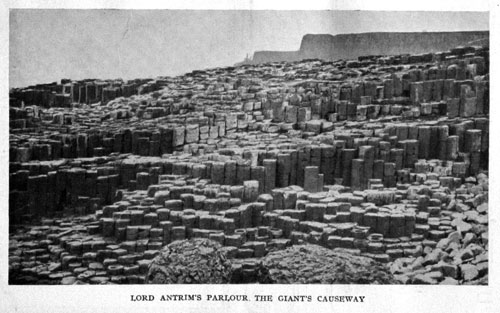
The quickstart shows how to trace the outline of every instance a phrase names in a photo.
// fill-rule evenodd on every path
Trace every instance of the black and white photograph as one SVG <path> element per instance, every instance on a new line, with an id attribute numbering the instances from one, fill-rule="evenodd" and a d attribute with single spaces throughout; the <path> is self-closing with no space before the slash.
<path id="1" fill-rule="evenodd" d="M 490 1 L 479 1 L 473 9 L 435 8 L 415 9 L 381 4 L 381 9 L 332 1 L 309 8 L 306 3 L 278 7 L 245 0 L 243 6 L 226 0 L 225 7 L 166 5 L 135 7 L 127 2 L 59 4 L 16 1 L 2 7 L 2 22 L 7 28 L 1 64 L 6 71 L 1 115 L 5 122 L 2 155 L 3 180 L 2 288 L 8 310 L 38 310 L 15 300 L 32 291 L 43 303 L 46 289 L 52 297 L 72 286 L 68 302 L 73 311 L 90 310 L 75 303 L 104 303 L 107 289 L 119 308 L 172 310 L 171 303 L 197 309 L 220 310 L 224 304 L 249 312 L 275 310 L 304 310 L 309 303 L 329 312 L 353 310 L 391 312 L 390 308 L 376 310 L 368 303 L 405 306 L 397 301 L 409 298 L 406 309 L 417 311 L 419 302 L 425 310 L 494 312 L 494 286 L 498 281 L 497 258 L 498 218 L 490 219 L 499 198 L 488 189 L 499 173 L 491 174 L 496 151 L 489 107 L 495 111 L 490 92 L 490 44 L 495 45 Z M 69 303 L 79 290 L 95 294 Z M 449 310 L 440 306 L 440 300 L 457 305 Z M 65 299 L 51 299 L 61 311 Z M 465 297 L 478 293 L 478 301 Z"/>

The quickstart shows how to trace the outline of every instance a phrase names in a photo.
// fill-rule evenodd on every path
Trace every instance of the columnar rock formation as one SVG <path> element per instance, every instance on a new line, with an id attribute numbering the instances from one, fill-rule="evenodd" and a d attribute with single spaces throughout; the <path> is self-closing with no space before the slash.
<path id="1" fill-rule="evenodd" d="M 483 47 L 459 47 L 446 52 L 384 57 L 368 56 L 355 60 L 287 62 L 196 71 L 179 77 L 122 83 L 111 81 L 63 81 L 57 84 L 13 90 L 11 94 L 9 210 L 10 224 L 9 268 L 11 283 L 144 283 L 150 262 L 167 243 L 190 238 L 207 238 L 219 243 L 243 282 L 258 281 L 259 264 L 267 252 L 305 243 L 347 251 L 387 264 L 399 282 L 442 284 L 481 283 L 487 282 L 489 119 L 489 50 Z M 45 93 L 57 97 L 46 100 Z M 61 106 L 57 96 L 65 99 Z"/>

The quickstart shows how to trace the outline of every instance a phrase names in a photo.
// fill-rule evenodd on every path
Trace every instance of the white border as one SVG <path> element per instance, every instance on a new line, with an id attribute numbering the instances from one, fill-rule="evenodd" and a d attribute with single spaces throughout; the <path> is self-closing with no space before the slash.
<path id="1" fill-rule="evenodd" d="M 0 3 L 0 93 L 1 144 L 0 148 L 2 186 L 0 195 L 1 199 L 0 227 L 1 233 L 0 250 L 0 312 L 82 312 L 155 311 L 159 309 L 171 312 L 229 311 L 240 312 L 297 311 L 353 312 L 358 311 L 385 312 L 500 312 L 500 307 L 498 247 L 499 229 L 499 216 L 497 207 L 500 202 L 499 195 L 495 192 L 490 193 L 490 213 L 489 236 L 491 240 L 489 258 L 489 286 L 461 286 L 455 287 L 433 286 L 378 286 L 274 285 L 252 285 L 144 286 L 140 285 L 128 286 L 7 286 L 8 263 L 8 89 L 8 8 L 109 8 L 132 9 L 216 9 L 291 10 L 337 10 L 436 11 L 490 11 L 491 55 L 491 65 L 492 87 L 497 81 L 498 71 L 497 54 L 499 43 L 497 31 L 500 27 L 499 20 L 499 1 L 458 0 L 380 1 L 271 1 L 267 0 L 213 1 L 194 0 L 190 1 L 137 1 L 97 0 L 91 1 L 73 0 L 68 1 L 5 1 Z M 131 294 L 153 294 L 157 296 L 169 293 L 186 294 L 199 293 L 203 295 L 220 293 L 253 295 L 258 294 L 314 295 L 366 295 L 364 304 L 331 303 L 322 304 L 315 301 L 308 303 L 287 303 L 275 301 L 271 303 L 250 302 L 246 303 L 190 302 L 172 302 L 136 303 L 129 300 Z M 490 190 L 497 191 L 499 172 L 494 156 L 500 152 L 496 140 L 491 140 Z M 491 87 L 491 138 L 496 138 L 499 132 L 495 122 L 500 113 L 497 104 L 500 93 Z"/>

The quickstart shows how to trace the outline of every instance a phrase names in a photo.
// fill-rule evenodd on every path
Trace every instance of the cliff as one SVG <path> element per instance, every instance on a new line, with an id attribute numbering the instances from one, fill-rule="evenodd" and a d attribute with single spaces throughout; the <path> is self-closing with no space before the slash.
<path id="1" fill-rule="evenodd" d="M 446 51 L 457 46 L 464 45 L 477 41 L 489 38 L 489 31 L 471 31 L 469 32 L 384 32 L 331 35 L 327 34 L 308 34 L 303 37 L 299 51 L 256 51 L 250 63 L 254 64 L 279 61 L 296 61 L 304 59 L 312 59 L 316 58 L 325 60 L 352 59 L 366 55 L 384 55 L 413 54 Z"/>

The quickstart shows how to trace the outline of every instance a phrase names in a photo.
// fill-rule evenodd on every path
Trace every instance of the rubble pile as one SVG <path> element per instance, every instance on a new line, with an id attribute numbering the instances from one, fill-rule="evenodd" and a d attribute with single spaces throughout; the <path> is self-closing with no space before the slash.
<path id="1" fill-rule="evenodd" d="M 331 249 L 345 249 L 388 266 L 400 283 L 487 284 L 488 270 L 489 55 L 486 47 L 459 47 L 444 53 L 400 57 L 396 64 L 393 57 L 376 56 L 330 62 L 311 60 L 212 69 L 149 81 L 135 81 L 137 86 L 124 93 L 125 84 L 108 81 L 101 90 L 120 87 L 123 92 L 107 99 L 87 96 L 94 81 L 65 81 L 51 86 L 71 98 L 69 107 L 42 103 L 33 88 L 11 91 L 9 212 L 10 222 L 10 280 L 19 283 L 145 283 L 149 264 L 165 245 L 187 239 L 209 239 L 219 243 L 225 256 L 232 261 L 233 282 L 256 282 L 262 260 L 268 253 L 291 247 L 293 251 L 308 243 Z M 341 279 L 327 274 L 321 282 Z M 363 277 L 345 277 L 361 284 Z M 311 282 L 318 278 L 315 274 L 304 281 Z"/>
<path id="2" fill-rule="evenodd" d="M 158 255 L 153 260 L 149 266 L 147 278 L 149 283 L 153 284 L 190 283 L 200 284 L 209 283 L 228 283 L 231 278 L 231 263 L 226 257 L 221 245 L 214 241 L 206 239 L 195 239 L 193 240 L 175 241 L 162 249 Z"/>
<path id="3" fill-rule="evenodd" d="M 260 278 L 260 283 L 296 284 L 398 284 L 398 281 L 394 280 L 388 269 L 372 259 L 344 252 L 340 249 L 331 250 L 313 245 L 297 245 L 283 250 L 278 250 L 270 253 L 262 260 L 262 272 Z"/>

